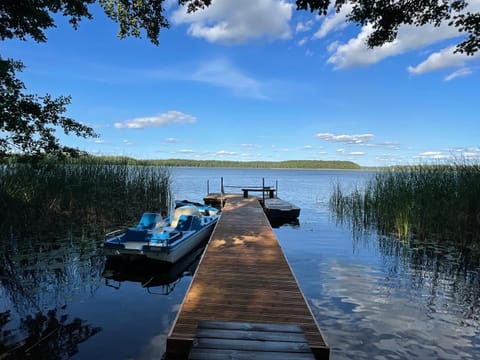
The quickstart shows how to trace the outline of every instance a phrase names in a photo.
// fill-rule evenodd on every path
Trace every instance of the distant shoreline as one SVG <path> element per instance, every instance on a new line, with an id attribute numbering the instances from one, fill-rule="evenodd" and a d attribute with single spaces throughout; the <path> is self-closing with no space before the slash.
<path id="1" fill-rule="evenodd" d="M 144 160 L 125 157 L 116 157 L 101 156 L 90 158 L 97 159 L 109 163 L 117 164 L 124 163 L 135 165 L 153 166 L 176 167 L 205 168 L 245 168 L 296 170 L 364 170 L 359 164 L 349 161 L 335 161 L 313 160 L 298 160 L 276 161 L 232 161 L 210 160 L 165 159 L 149 160 Z"/>

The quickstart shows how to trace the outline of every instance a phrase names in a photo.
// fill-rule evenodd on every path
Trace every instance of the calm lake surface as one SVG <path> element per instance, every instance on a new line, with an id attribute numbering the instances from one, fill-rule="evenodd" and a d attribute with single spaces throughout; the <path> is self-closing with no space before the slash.
<path id="1" fill-rule="evenodd" d="M 455 248 L 454 244 L 444 243 L 440 246 L 427 242 L 407 244 L 394 239 L 370 234 L 355 238 L 348 226 L 337 225 L 328 210 L 328 201 L 333 184 L 338 180 L 347 187 L 364 183 L 373 173 L 354 171 L 336 171 L 173 168 L 172 173 L 174 184 L 174 198 L 201 201 L 207 192 L 207 180 L 211 192 L 219 192 L 221 176 L 227 186 L 261 186 L 263 177 L 266 185 L 278 185 L 278 195 L 302 208 L 299 223 L 274 229 L 287 258 L 331 348 L 331 359 L 480 359 L 480 303 L 479 264 Z M 102 239 L 66 234 L 39 234 L 37 241 L 21 241 L 10 234 L 2 234 L 0 245 L 0 359 L 159 359 L 164 354 L 166 338 L 192 278 L 200 253 L 193 254 L 182 263 L 170 268 L 126 269 L 106 261 L 97 248 Z"/>

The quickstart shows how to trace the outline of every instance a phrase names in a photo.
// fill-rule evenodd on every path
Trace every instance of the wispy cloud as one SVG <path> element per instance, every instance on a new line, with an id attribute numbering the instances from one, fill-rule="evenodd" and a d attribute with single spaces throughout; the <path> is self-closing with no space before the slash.
<path id="1" fill-rule="evenodd" d="M 249 144 L 243 143 L 245 144 L 240 144 L 240 146 L 248 150 L 252 151 L 257 150 L 261 148 L 262 148 L 262 146 L 257 144 Z"/>
<path id="2" fill-rule="evenodd" d="M 297 33 L 301 32 L 305 32 L 309 31 L 312 27 L 314 23 L 313 20 L 309 20 L 305 22 L 298 22 L 296 26 L 295 30 Z"/>
<path id="3" fill-rule="evenodd" d="M 302 46 L 306 44 L 308 40 L 308 37 L 306 37 L 302 38 L 301 40 L 299 40 L 297 44 L 300 46 Z"/>
<path id="4" fill-rule="evenodd" d="M 480 159 L 480 147 L 456 147 L 458 148 L 453 148 L 438 150 L 434 150 L 422 152 L 414 156 L 415 159 L 432 160 L 449 160 L 454 161 L 457 159 L 476 160 Z"/>
<path id="5" fill-rule="evenodd" d="M 372 134 L 347 135 L 337 135 L 330 133 L 318 133 L 314 136 L 319 139 L 331 142 L 338 142 L 350 144 L 362 144 L 366 142 L 368 142 L 374 139 L 374 135 Z"/>
<path id="6" fill-rule="evenodd" d="M 471 73 L 472 75 L 472 70 L 469 68 L 462 68 L 448 75 L 444 78 L 444 81 L 450 81 L 456 78 L 470 75 Z"/>
<path id="7" fill-rule="evenodd" d="M 386 148 L 395 150 L 399 150 L 400 148 L 400 144 L 396 142 L 388 141 L 383 141 L 385 142 L 371 143 L 367 143 L 359 144 L 359 145 L 367 147 Z"/>
<path id="8" fill-rule="evenodd" d="M 226 89 L 235 95 L 239 97 L 259 99 L 268 99 L 268 89 L 271 87 L 267 81 L 262 81 L 257 79 L 252 75 L 237 66 L 230 60 L 226 58 L 213 58 L 206 60 L 202 60 L 195 63 L 181 64 L 177 66 L 145 71 L 144 77 L 150 79 L 176 81 L 190 81 L 202 83 Z"/>
<path id="9" fill-rule="evenodd" d="M 414 50 L 420 49 L 442 40 L 453 38 L 458 36 L 458 31 L 454 28 L 445 24 L 439 27 L 435 27 L 432 25 L 426 25 L 421 27 L 411 26 L 405 26 L 400 28 L 397 37 L 394 41 L 372 49 L 368 48 L 366 44 L 367 38 L 373 31 L 373 27 L 370 24 L 363 26 L 356 38 L 350 39 L 347 43 L 341 44 L 337 43 L 336 47 L 332 47 L 333 53 L 327 61 L 340 69 L 373 64 L 377 63 L 386 58 L 402 54 Z"/>
<path id="10" fill-rule="evenodd" d="M 181 149 L 173 151 L 173 153 L 186 154 L 194 154 L 195 152 L 194 150 L 190 149 Z"/>
<path id="11" fill-rule="evenodd" d="M 347 20 L 347 16 L 351 11 L 353 7 L 350 3 L 343 5 L 339 13 L 332 7 L 329 12 L 329 13 L 324 19 L 321 24 L 320 28 L 316 31 L 313 37 L 319 39 L 323 38 L 333 31 L 342 30 L 348 26 Z"/>
<path id="12" fill-rule="evenodd" d="M 111 143 L 111 142 L 103 140 L 94 140 L 93 143 L 99 145 L 110 145 Z"/>
<path id="13" fill-rule="evenodd" d="M 136 143 L 129 140 L 123 140 L 122 143 L 127 146 L 135 146 L 136 144 Z"/>
<path id="14" fill-rule="evenodd" d="M 193 72 L 188 75 L 186 75 L 188 79 L 195 81 L 207 83 L 216 86 L 228 89 L 234 92 L 236 95 L 244 97 L 250 97 L 260 99 L 266 99 L 267 97 L 263 92 L 264 84 L 237 68 L 229 61 L 225 59 L 216 59 L 203 63 Z"/>
<path id="15" fill-rule="evenodd" d="M 287 39 L 291 37 L 291 31 L 289 23 L 292 15 L 293 8 L 293 4 L 288 1 L 282 0 L 239 0 L 235 1 L 223 0 L 216 0 L 207 8 L 191 13 L 187 13 L 184 6 L 174 12 L 172 19 L 173 23 L 180 24 L 189 24 L 188 34 L 195 37 L 203 38 L 212 43 L 217 42 L 229 44 L 243 43 L 249 40 L 261 38 L 279 39 Z"/>
<path id="16" fill-rule="evenodd" d="M 229 156 L 233 156 L 237 154 L 236 152 L 228 151 L 224 150 L 220 150 L 216 152 L 215 155 L 222 157 Z"/>
<path id="17" fill-rule="evenodd" d="M 441 151 L 428 151 L 420 153 L 418 155 L 414 156 L 415 158 L 426 159 L 446 159 L 451 157 L 451 155 L 450 154 L 446 154 Z"/>
<path id="18" fill-rule="evenodd" d="M 439 70 L 447 68 L 458 67 L 463 67 L 466 63 L 471 61 L 477 58 L 480 58 L 480 54 L 478 53 L 472 56 L 469 56 L 465 54 L 456 53 L 454 52 L 456 48 L 454 45 L 437 52 L 432 53 L 427 59 L 416 66 L 415 67 L 411 66 L 408 67 L 408 72 L 416 75 Z"/>
<path id="19" fill-rule="evenodd" d="M 142 117 L 115 123 L 114 126 L 119 129 L 123 128 L 134 129 L 142 129 L 148 127 L 161 127 L 173 124 L 182 124 L 186 123 L 191 124 L 196 122 L 196 118 L 194 116 L 190 115 L 177 111 L 169 111 L 167 112 L 156 116 L 146 117 Z"/>

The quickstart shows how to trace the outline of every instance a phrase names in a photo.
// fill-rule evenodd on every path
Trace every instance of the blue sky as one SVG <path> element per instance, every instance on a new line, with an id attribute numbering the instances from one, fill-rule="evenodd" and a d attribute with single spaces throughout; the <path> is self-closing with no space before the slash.
<path id="1" fill-rule="evenodd" d="M 63 18 L 58 17 L 57 28 L 47 31 L 47 43 L 11 41 L 2 44 L 2 56 L 22 60 L 27 67 L 20 76 L 31 93 L 73 96 L 66 114 L 94 128 L 101 137 L 97 139 L 81 139 L 59 135 L 63 142 L 97 155 L 123 155 L 141 159 L 159 159 L 176 158 L 250 161 L 259 160 L 276 161 L 297 159 L 350 160 L 366 166 L 438 162 L 460 157 L 479 159 L 480 155 L 479 94 L 480 55 L 469 57 L 453 53 L 453 47 L 461 38 L 456 30 L 447 26 L 401 28 L 397 41 L 372 50 L 365 46 L 365 36 L 371 28 L 344 23 L 345 14 L 331 12 L 325 18 L 296 10 L 293 2 L 285 0 L 214 0 L 211 8 L 189 15 L 172 1 L 168 3 L 167 14 L 172 27 L 161 31 L 159 46 L 154 46 L 146 39 L 129 38 L 120 40 L 116 37 L 118 26 L 106 17 L 99 8 L 91 7 L 95 20 L 84 20 L 75 32 Z M 480 11 L 480 0 L 470 1 L 471 10 Z"/>

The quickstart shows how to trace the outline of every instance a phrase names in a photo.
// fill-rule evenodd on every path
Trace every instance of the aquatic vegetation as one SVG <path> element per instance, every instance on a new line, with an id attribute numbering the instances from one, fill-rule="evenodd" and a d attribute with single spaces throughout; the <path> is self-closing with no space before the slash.
<path id="1" fill-rule="evenodd" d="M 347 195 L 339 183 L 335 184 L 330 200 L 330 208 L 340 222 L 349 222 L 356 231 L 375 229 L 382 234 L 394 234 L 401 239 L 435 237 L 441 238 L 445 237 L 457 239 L 470 247 L 476 247 L 480 236 L 480 164 L 463 162 L 449 165 L 423 165 L 392 168 L 377 172 L 371 180 L 362 188 L 357 187 Z"/>
<path id="2" fill-rule="evenodd" d="M 143 211 L 167 212 L 171 202 L 170 188 L 171 184 L 170 175 L 167 168 L 130 165 L 126 162 L 113 164 L 91 157 L 62 159 L 50 158 L 26 162 L 14 159 L 0 165 L 0 226 L 8 226 L 15 229 L 45 229 L 50 230 L 53 226 L 86 224 L 96 228 L 133 221 Z"/>

